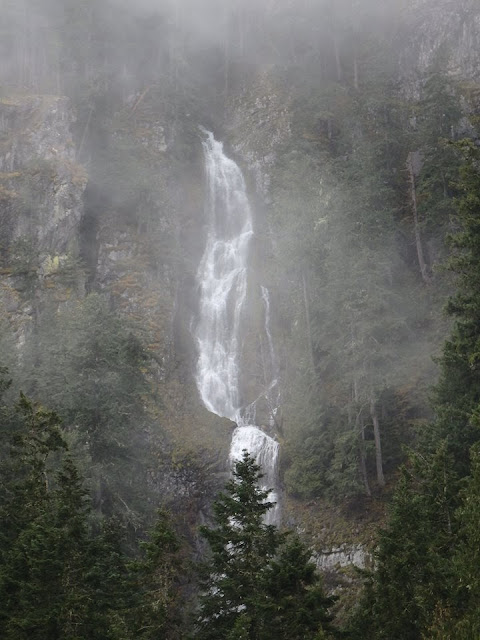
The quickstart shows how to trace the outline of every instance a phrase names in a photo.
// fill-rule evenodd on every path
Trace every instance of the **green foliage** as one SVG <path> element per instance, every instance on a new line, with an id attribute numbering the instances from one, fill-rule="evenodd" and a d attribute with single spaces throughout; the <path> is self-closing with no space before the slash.
<path id="1" fill-rule="evenodd" d="M 480 402 L 479 388 L 478 357 L 480 310 L 480 291 L 478 275 L 480 268 L 479 246 L 480 240 L 480 192 L 479 151 L 471 142 L 463 142 L 458 145 L 466 161 L 462 168 L 460 181 L 458 185 L 461 196 L 458 202 L 458 214 L 461 231 L 450 239 L 455 252 L 449 262 L 449 268 L 458 274 L 457 281 L 457 293 L 448 301 L 447 312 L 455 318 L 455 324 L 451 337 L 446 341 L 441 360 L 442 369 L 440 379 L 435 391 L 435 407 L 438 415 L 437 428 L 441 437 L 448 438 L 450 448 L 453 453 L 456 467 L 460 475 L 465 475 L 469 469 L 468 449 L 479 439 L 478 406 Z"/>
<path id="2" fill-rule="evenodd" d="M 477 540 L 478 498 L 478 432 L 479 383 L 476 366 L 480 323 L 480 292 L 478 281 L 479 272 L 480 205 L 479 151 L 471 142 L 462 142 L 456 146 L 463 152 L 465 161 L 458 187 L 462 195 L 458 203 L 458 217 L 462 230 L 451 239 L 457 252 L 450 261 L 450 268 L 459 274 L 456 294 L 450 299 L 447 309 L 456 319 L 452 334 L 445 344 L 441 360 L 441 377 L 435 391 L 434 404 L 437 420 L 419 443 L 418 451 L 410 456 L 411 473 L 405 472 L 397 488 L 387 528 L 380 537 L 376 571 L 368 592 L 369 629 L 375 638 L 474 638 L 478 632 L 478 619 L 475 602 L 476 584 L 470 568 L 474 566 Z M 358 629 L 364 632 L 365 614 Z M 472 450 L 473 464 L 468 456 Z"/>
<path id="3" fill-rule="evenodd" d="M 2 403 L 2 422 L 8 427 L 1 432 L 5 454 L 5 459 L 2 465 L 2 487 L 1 506 L 3 527 L 2 534 L 2 551 L 6 551 L 15 540 L 25 523 L 37 517 L 47 498 L 49 478 L 51 474 L 51 459 L 55 452 L 66 449 L 66 443 L 60 431 L 60 421 L 55 413 L 40 407 L 36 407 L 22 394 L 13 414 L 8 407 Z"/>
<path id="4" fill-rule="evenodd" d="M 137 639 L 153 640 L 160 637 L 170 640 L 180 640 L 183 636 L 182 623 L 186 613 L 181 609 L 185 604 L 182 595 L 180 575 L 188 573 L 181 543 L 173 527 L 170 516 L 164 511 L 159 510 L 157 519 L 147 542 L 140 543 L 143 556 L 132 565 L 136 597 L 136 603 L 131 613 L 133 633 Z"/>
<path id="5" fill-rule="evenodd" d="M 287 467 L 284 477 L 287 490 L 291 495 L 295 495 L 305 499 L 309 499 L 321 495 L 328 488 L 327 474 L 332 458 L 333 453 L 332 434 L 326 425 L 321 427 L 313 423 L 309 428 L 302 430 L 298 439 L 287 444 L 285 454 L 286 458 L 285 463 Z"/>
<path id="6" fill-rule="evenodd" d="M 23 638 L 45 638 L 112 637 L 97 632 L 92 607 L 95 600 L 93 588 L 89 583 L 89 562 L 88 513 L 90 508 L 76 468 L 70 457 L 64 455 L 67 445 L 62 433 L 58 416 L 49 410 L 35 406 L 22 394 L 18 406 L 18 424 L 10 459 L 4 467 L 0 499 L 2 551 L 0 558 L 0 592 L 2 596 L 2 610 L 0 616 L 1 636 L 9 640 L 19 640 Z"/>
<path id="7" fill-rule="evenodd" d="M 479 589 L 480 585 L 476 569 L 479 559 L 480 491 L 480 466 L 478 444 L 472 450 L 472 469 L 466 485 L 460 493 L 461 504 L 455 515 L 458 525 L 458 542 L 452 560 L 453 579 L 451 580 L 449 596 L 446 602 L 440 603 L 435 612 L 434 622 L 429 630 L 432 638 L 454 637 L 462 640 L 477 637 L 480 632 L 480 618 L 478 608 Z"/>
<path id="8" fill-rule="evenodd" d="M 453 195 L 459 192 L 458 179 L 459 153 L 449 141 L 455 136 L 461 116 L 460 99 L 454 85 L 442 70 L 440 61 L 426 76 L 420 102 L 407 103 L 394 81 L 392 53 L 375 40 L 367 44 L 360 38 L 359 45 L 367 48 L 358 56 L 371 56 L 354 91 L 343 81 L 314 83 L 310 74 L 295 73 L 295 102 L 293 106 L 294 139 L 279 161 L 273 174 L 270 218 L 278 243 L 277 283 L 289 305 L 278 310 L 289 328 L 284 332 L 292 362 L 288 367 L 289 390 L 284 395 L 285 428 L 287 457 L 284 463 L 286 487 L 293 495 L 343 497 L 374 490 L 380 452 L 373 433 L 372 401 L 377 409 L 384 471 L 388 474 L 405 460 L 402 445 L 412 442 L 417 422 L 430 417 L 427 390 L 435 372 L 429 361 L 442 336 L 441 304 L 446 292 L 445 278 L 436 272 L 429 290 L 419 285 L 418 259 L 410 247 L 414 245 L 414 226 L 407 195 L 405 163 L 409 153 L 418 148 L 421 161 L 415 181 L 419 220 L 418 227 L 429 265 L 445 257 L 444 237 L 455 213 Z M 464 379 L 452 377 L 452 384 L 464 385 Z"/>
<path id="9" fill-rule="evenodd" d="M 125 532 L 119 521 L 114 519 L 97 522 L 92 516 L 92 503 L 67 444 L 66 435 L 56 414 L 21 395 L 14 415 L 2 402 L 0 415 L 2 422 L 0 450 L 5 453 L 0 470 L 0 560 L 0 636 L 6 640 L 23 640 L 28 638 L 74 640 L 81 638 L 96 640 L 127 640 L 132 637 L 178 639 L 183 637 L 179 627 L 179 596 L 177 588 L 181 568 L 181 545 L 165 515 L 161 512 L 150 539 L 142 544 L 144 555 L 134 562 L 125 555 Z M 10 439 L 10 449 L 8 454 L 6 444 Z M 5 423 L 11 427 L 6 434 Z M 8 388 L 5 380 L 1 388 Z"/>
<path id="10" fill-rule="evenodd" d="M 307 638 L 317 639 L 324 636 L 324 630 L 331 630 L 330 618 L 327 612 L 335 598 L 326 597 L 321 579 L 311 559 L 311 551 L 294 535 L 289 537 L 265 571 L 264 581 L 267 597 L 267 603 L 265 609 L 266 628 L 262 637 L 267 638 L 278 638 L 284 640 L 301 640 Z"/>
<path id="11" fill-rule="evenodd" d="M 176 135 L 183 126 L 188 134 L 177 148 L 184 159 L 191 156 L 193 121 L 208 116 L 238 82 L 248 87 L 250 63 L 281 63 L 293 99 L 284 112 L 293 117 L 291 142 L 276 153 L 269 220 L 277 243 L 271 277 L 282 296 L 277 330 L 285 342 L 286 488 L 302 498 L 351 496 L 376 486 L 372 406 L 378 407 L 385 469 L 392 474 L 403 458 L 400 445 L 411 438 L 412 425 L 427 413 L 424 389 L 431 370 L 425 363 L 444 330 L 436 316 L 445 290 L 438 275 L 428 291 L 419 283 L 404 168 L 408 152 L 419 150 L 423 165 L 416 182 L 420 226 L 430 267 L 442 258 L 444 230 L 456 223 L 453 195 L 458 194 L 462 232 L 452 241 L 456 254 L 450 265 L 460 274 L 459 292 L 448 305 L 457 323 L 440 361 L 442 374 L 435 393 L 436 423 L 403 473 L 387 527 L 380 540 L 378 570 L 370 589 L 368 632 L 379 637 L 478 636 L 477 584 L 467 558 L 476 558 L 478 461 L 470 462 L 468 449 L 479 440 L 479 223 L 478 150 L 464 143 L 467 162 L 458 181 L 459 152 L 447 141 L 455 137 L 461 113 L 456 87 L 438 65 L 426 75 L 419 103 L 408 105 L 395 83 L 402 30 L 412 15 L 403 1 L 377 12 L 371 2 L 281 2 L 257 15 L 250 3 L 238 3 L 220 19 L 225 49 L 220 55 L 191 37 L 189 16 L 165 3 L 147 15 L 131 11 L 131 3 L 106 0 L 32 0 L 21 4 L 5 1 L 1 31 L 4 82 L 69 93 L 79 114 L 75 133 L 82 162 L 89 158 L 90 178 L 104 196 L 91 215 L 135 225 L 160 241 L 151 255 L 175 261 L 173 228 L 162 227 L 158 210 L 167 206 L 166 167 L 149 148 L 150 122 L 167 113 Z M 150 424 L 144 411 L 149 392 L 148 363 L 136 332 L 97 295 L 35 317 L 35 329 L 22 355 L 23 380 L 29 391 L 63 414 L 67 430 L 62 432 L 55 413 L 35 407 L 22 395 L 18 412 L 1 405 L 1 509 L 7 523 L 2 529 L 0 584 L 6 593 L 7 637 L 152 637 L 180 633 L 177 622 L 178 542 L 163 515 L 132 576 L 124 558 L 119 526 L 110 520 L 92 540 L 85 497 L 76 467 L 65 453 L 68 441 L 89 478 L 97 514 L 118 514 L 134 529 L 149 506 Z M 324 622 L 324 602 L 303 548 L 262 525 L 266 496 L 239 494 L 236 483 L 229 485 L 214 529 L 204 533 L 219 564 L 215 579 L 236 605 L 223 610 L 216 592 L 205 591 L 227 638 L 295 636 Z M 18 191 L 1 215 L 7 229 L 12 212 L 32 217 L 52 176 L 52 164 L 36 158 L 14 184 Z M 13 243 L 1 238 L 17 290 L 29 301 L 35 292 L 40 269 L 35 244 L 25 236 Z M 67 286 L 74 284 L 80 267 L 71 257 L 58 277 Z M 256 504 L 255 519 L 236 522 L 247 514 L 231 510 Z M 137 101 L 146 89 L 151 102 L 141 115 Z M 236 481 L 255 483 L 255 469 Z M 12 456 L 5 437 L 16 435 Z M 69 537 L 79 539 L 78 550 L 69 546 Z M 132 598 L 132 582 L 144 601 Z M 213 99 L 198 88 L 209 84 Z M 461 478 L 467 478 L 465 492 L 459 493 Z M 474 15 L 473 1 L 462 9 Z"/>
<path id="12" fill-rule="evenodd" d="M 201 532 L 207 541 L 211 550 L 211 559 L 204 569 L 204 577 L 201 584 L 200 612 L 196 638 L 225 638 L 234 628 L 241 612 L 243 620 L 242 627 L 249 625 L 249 637 L 255 637 L 261 625 L 261 604 L 265 597 L 261 583 L 261 576 L 285 537 L 276 531 L 276 527 L 263 523 L 263 517 L 274 504 L 267 501 L 269 491 L 261 490 L 258 485 L 261 474 L 253 459 L 245 452 L 243 459 L 235 465 L 234 478 L 227 483 L 225 493 L 221 494 L 214 504 L 215 528 L 202 527 Z"/>
<path id="13" fill-rule="evenodd" d="M 27 346 L 24 368 L 27 388 L 61 413 L 79 454 L 88 456 L 84 464 L 92 463 L 90 474 L 97 490 L 96 506 L 105 515 L 120 513 L 133 524 L 138 524 L 138 512 L 149 490 L 146 483 L 148 444 L 147 420 L 143 398 L 149 391 L 146 376 L 148 362 L 146 354 L 132 327 L 109 307 L 105 299 L 93 293 L 82 301 L 74 302 L 42 322 L 38 332 Z"/>
<path id="14" fill-rule="evenodd" d="M 285 476 L 288 491 L 301 496 L 325 495 L 337 498 L 371 491 L 379 481 L 375 456 L 381 453 L 374 441 L 372 403 L 378 408 L 383 467 L 390 473 L 404 458 L 401 445 L 411 440 L 416 417 L 429 415 L 426 390 L 434 370 L 427 362 L 441 334 L 441 321 L 435 320 L 434 308 L 440 317 L 440 295 L 418 287 L 418 269 L 415 257 L 407 246 L 414 239 L 413 224 L 406 224 L 406 206 L 405 161 L 416 136 L 409 123 L 411 106 L 402 97 L 390 73 L 384 72 L 391 62 L 380 55 L 362 76 L 362 82 L 355 92 L 340 83 L 312 84 L 298 72 L 293 119 L 295 138 L 278 163 L 272 181 L 273 201 L 269 215 L 278 243 L 275 276 L 288 304 L 278 309 L 288 329 L 282 328 L 290 359 L 288 370 L 289 388 L 284 397 L 286 447 L 288 451 Z M 454 122 L 458 100 L 452 95 L 449 122 Z M 422 125 L 435 128 L 424 107 Z M 435 242 L 440 245 L 444 231 L 438 229 Z"/>
<path id="15" fill-rule="evenodd" d="M 208 562 L 203 566 L 200 601 L 200 609 L 195 636 L 199 638 L 247 638 L 263 640 L 278 638 L 316 638 L 324 623 L 328 626 L 327 608 L 332 602 L 325 596 L 314 567 L 310 560 L 310 553 L 297 538 L 287 539 L 287 534 L 278 532 L 275 526 L 264 523 L 264 516 L 273 505 L 268 499 L 269 491 L 259 489 L 260 469 L 245 450 L 242 460 L 236 462 L 232 479 L 214 504 L 215 528 L 203 527 L 201 531 L 209 545 L 211 553 Z"/>
<path id="16" fill-rule="evenodd" d="M 387 527 L 381 534 L 377 557 L 377 566 L 367 602 L 363 603 L 366 611 L 360 612 L 360 617 L 368 618 L 368 628 L 375 638 L 395 639 L 410 638 L 421 638 L 422 629 L 428 629 L 436 603 L 444 597 L 451 579 L 450 554 L 454 542 L 452 501 L 457 487 L 451 468 L 451 461 L 443 443 L 429 460 L 420 455 L 413 460 L 413 468 L 409 471 L 403 469 L 390 510 Z"/>
<path id="17" fill-rule="evenodd" d="M 422 221 L 422 228 L 430 235 L 438 235 L 440 229 L 448 227 L 451 217 L 455 212 L 453 197 L 455 193 L 455 183 L 458 178 L 459 159 L 453 147 L 450 143 L 456 136 L 456 130 L 462 116 L 459 99 L 455 92 L 455 88 L 445 74 L 434 68 L 427 76 L 424 86 L 423 97 L 417 108 L 417 128 L 415 141 L 422 151 L 422 165 L 417 187 L 419 211 Z"/>
<path id="18" fill-rule="evenodd" d="M 9 456 L 8 438 L 10 438 L 14 427 L 13 422 L 14 413 L 13 413 L 12 408 L 5 403 L 5 398 L 12 384 L 12 380 L 9 376 L 9 371 L 6 366 L 0 365 L 0 461 Z"/>

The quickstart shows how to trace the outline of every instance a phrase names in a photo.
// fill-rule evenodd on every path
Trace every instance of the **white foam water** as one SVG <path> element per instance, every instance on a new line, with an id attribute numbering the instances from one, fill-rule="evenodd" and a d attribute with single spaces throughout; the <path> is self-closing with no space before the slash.
<path id="1" fill-rule="evenodd" d="M 240 459 L 245 448 L 255 459 L 263 472 L 262 488 L 274 489 L 269 499 L 276 501 L 277 472 L 279 449 L 278 442 L 251 423 L 255 420 L 254 409 L 242 407 L 240 392 L 240 359 L 242 318 L 247 299 L 247 277 L 250 242 L 253 235 L 252 211 L 248 200 L 244 178 L 238 165 L 224 154 L 222 143 L 216 140 L 211 132 L 203 130 L 203 145 L 207 181 L 206 214 L 208 221 L 208 231 L 206 247 L 197 272 L 197 279 L 200 293 L 198 321 L 194 333 L 198 350 L 198 358 L 196 370 L 196 383 L 203 402 L 211 412 L 236 422 L 238 426 L 233 435 L 230 453 L 231 464 Z M 273 367 L 274 355 L 269 326 L 269 310 L 268 291 L 261 290 L 266 309 L 267 338 Z M 279 511 L 278 505 L 267 514 L 267 521 L 272 522 L 278 521 Z"/>

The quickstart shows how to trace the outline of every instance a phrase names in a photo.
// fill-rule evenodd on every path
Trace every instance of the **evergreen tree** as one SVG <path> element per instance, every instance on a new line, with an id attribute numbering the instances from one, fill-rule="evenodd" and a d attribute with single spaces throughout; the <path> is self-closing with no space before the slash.
<path id="1" fill-rule="evenodd" d="M 222 493 L 214 504 L 215 528 L 202 527 L 201 532 L 211 548 L 211 559 L 205 570 L 205 574 L 202 584 L 201 608 L 198 623 L 197 638 L 224 639 L 237 625 L 237 620 L 240 614 L 244 623 L 248 622 L 248 638 L 257 638 L 262 624 L 261 605 L 266 600 L 261 583 L 261 575 L 285 538 L 274 526 L 265 524 L 264 517 L 273 504 L 267 501 L 269 492 L 259 488 L 260 472 L 253 459 L 245 452 L 242 460 L 236 464 L 232 479 L 226 484 L 226 492 Z"/>
<path id="2" fill-rule="evenodd" d="M 158 513 L 156 523 L 149 536 L 149 540 L 140 544 L 144 556 L 132 564 L 133 576 L 133 582 L 137 601 L 133 610 L 133 633 L 135 638 L 146 640 L 154 640 L 159 637 L 169 640 L 180 640 L 182 636 L 181 626 L 182 620 L 181 607 L 183 603 L 181 595 L 180 573 L 185 567 L 180 541 L 172 526 L 168 514 L 161 509 Z"/>
<path id="3" fill-rule="evenodd" d="M 89 582 L 89 539 L 87 525 L 88 507 L 85 502 L 86 492 L 82 487 L 76 468 L 68 457 L 57 477 L 58 488 L 49 494 L 38 514 L 25 525 L 11 549 L 2 572 L 2 583 L 7 597 L 4 602 L 7 615 L 4 638 L 59 638 L 71 640 L 79 637 L 90 638 L 112 638 L 110 634 L 102 633 L 97 625 L 96 604 Z"/>
<path id="4" fill-rule="evenodd" d="M 292 536 L 280 549 L 277 556 L 270 562 L 263 578 L 267 600 L 265 611 L 266 628 L 264 637 L 281 640 L 302 640 L 306 638 L 323 638 L 323 630 L 331 630 L 328 608 L 335 600 L 325 595 L 321 578 L 310 559 L 311 553 L 297 536 Z"/>
<path id="5" fill-rule="evenodd" d="M 0 519 L 2 523 L 0 557 L 9 550 L 25 526 L 40 515 L 49 498 L 49 481 L 51 477 L 51 459 L 56 453 L 66 450 L 67 446 L 60 429 L 60 420 L 57 414 L 41 406 L 37 407 L 22 394 L 13 413 L 5 406 L 3 412 L 9 427 L 9 433 L 4 434 L 5 459 L 0 469 Z"/>
<path id="6" fill-rule="evenodd" d="M 453 195 L 454 191 L 454 184 L 458 178 L 459 159 L 452 144 L 448 143 L 455 137 L 455 133 L 462 116 L 459 97 L 455 94 L 456 89 L 448 75 L 441 68 L 442 64 L 439 60 L 426 76 L 423 91 L 423 97 L 418 105 L 416 122 L 417 126 L 415 142 L 422 151 L 421 160 L 421 169 L 418 176 L 417 195 L 420 223 L 424 233 L 438 236 L 441 229 L 445 228 L 455 211 Z"/>
<path id="7" fill-rule="evenodd" d="M 480 151 L 471 141 L 463 141 L 456 145 L 464 155 L 465 162 L 460 171 L 458 214 L 461 231 L 452 237 L 450 241 L 455 253 L 449 262 L 449 268 L 457 274 L 457 293 L 448 301 L 447 312 L 456 319 L 451 337 L 446 341 L 441 360 L 441 378 L 436 388 L 435 407 L 438 418 L 436 423 L 439 436 L 447 439 L 454 458 L 455 466 L 460 476 L 467 474 L 470 466 L 469 449 L 480 437 L 479 423 L 480 391 L 480 188 Z"/>
<path id="8" fill-rule="evenodd" d="M 458 525 L 458 539 L 456 551 L 452 556 L 452 578 L 449 584 L 450 590 L 448 597 L 442 601 L 438 602 L 433 622 L 427 635 L 434 640 L 451 637 L 460 640 L 469 640 L 480 636 L 480 614 L 478 606 L 480 594 L 480 582 L 478 572 L 478 568 L 480 560 L 480 452 L 477 444 L 472 450 L 472 472 L 465 487 L 461 492 L 461 505 L 457 511 L 456 518 Z"/>
<path id="9" fill-rule="evenodd" d="M 147 419 L 144 400 L 149 391 L 145 374 L 148 361 L 142 345 L 127 322 L 109 308 L 107 302 L 95 293 L 52 316 L 49 323 L 41 326 L 37 335 L 26 348 L 25 361 L 26 376 L 25 385 L 43 401 L 61 414 L 67 430 L 72 433 L 73 449 L 79 455 L 87 453 L 89 457 L 84 462 L 85 474 L 96 483 L 95 506 L 105 517 L 122 514 L 125 520 L 137 524 L 140 511 L 149 490 L 146 474 L 148 456 L 147 439 Z"/>
<path id="10" fill-rule="evenodd" d="M 17 409 L 17 422 L 10 454 L 2 468 L 2 481 L 0 485 L 0 596 L 2 604 L 0 611 L 0 635 L 7 640 L 39 639 L 46 640 L 76 640 L 80 638 L 95 640 L 122 640 L 128 636 L 120 634 L 121 625 L 113 625 L 111 611 L 118 609 L 118 589 L 114 588 L 111 572 L 98 570 L 113 565 L 114 556 L 106 546 L 100 562 L 90 523 L 92 507 L 75 464 L 70 456 L 57 413 L 33 404 L 22 394 Z M 108 600 L 98 597 L 108 592 Z"/>
<path id="11" fill-rule="evenodd" d="M 120 640 L 128 640 L 131 636 L 131 628 L 129 624 L 129 612 L 138 597 L 135 582 L 129 565 L 131 560 L 124 550 L 126 537 L 125 529 L 117 518 L 111 518 L 100 523 L 100 529 L 91 541 L 90 554 L 89 583 L 95 594 L 95 626 L 99 631 L 99 636 L 110 637 Z"/>
<path id="12" fill-rule="evenodd" d="M 472 472 L 467 485 L 462 494 L 462 503 L 457 514 L 459 522 L 459 534 L 460 542 L 454 558 L 454 568 L 458 583 L 455 601 L 452 603 L 460 614 L 456 629 L 456 638 L 471 637 L 480 637 L 480 611 L 478 606 L 480 595 L 480 578 L 478 570 L 480 559 L 480 451 L 477 444 L 472 450 Z"/>
<path id="13" fill-rule="evenodd" d="M 437 602 L 445 598 L 451 578 L 450 555 L 453 545 L 451 501 L 456 488 L 451 471 L 451 461 L 444 442 L 434 455 L 427 457 L 419 455 L 412 456 L 410 469 L 403 468 L 391 508 L 387 525 L 381 533 L 377 554 L 377 568 L 359 612 L 356 627 L 358 639 L 369 635 L 387 640 L 420 639 L 422 632 L 430 623 Z"/>
<path id="14" fill-rule="evenodd" d="M 460 172 L 458 217 L 462 230 L 450 240 L 456 252 L 449 262 L 450 268 L 458 274 L 457 292 L 449 301 L 447 310 L 456 320 L 451 336 L 445 344 L 441 360 L 441 375 L 435 394 L 436 419 L 429 432 L 424 434 L 416 453 L 410 456 L 410 480 L 406 474 L 397 489 L 387 528 L 380 537 L 377 568 L 370 589 L 370 630 L 375 638 L 408 639 L 455 637 L 464 639 L 477 637 L 478 621 L 475 611 L 476 582 L 469 567 L 475 561 L 477 536 L 475 532 L 478 501 L 478 458 L 474 453 L 472 469 L 468 451 L 480 441 L 480 377 L 479 373 L 480 313 L 480 152 L 472 142 L 464 141 L 456 145 L 464 155 L 465 163 Z M 466 480 L 468 489 L 461 492 Z"/>
<path id="15" fill-rule="evenodd" d="M 264 522 L 264 516 L 273 505 L 268 499 L 269 491 L 259 489 L 260 469 L 245 450 L 242 460 L 236 463 L 232 478 L 214 505 L 215 528 L 203 527 L 202 532 L 211 549 L 210 559 L 203 568 L 202 591 L 195 638 L 266 640 L 276 638 L 319 638 L 322 631 L 321 623 L 327 620 L 326 607 L 330 601 L 324 596 L 308 553 L 297 539 L 287 542 L 287 534 Z"/>

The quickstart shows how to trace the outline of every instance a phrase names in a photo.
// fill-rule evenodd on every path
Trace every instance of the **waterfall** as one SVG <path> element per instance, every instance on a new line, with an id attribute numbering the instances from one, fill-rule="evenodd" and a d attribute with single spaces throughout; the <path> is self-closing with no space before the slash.
<path id="1" fill-rule="evenodd" d="M 263 475 L 260 484 L 262 489 L 273 489 L 267 499 L 276 504 L 266 513 L 265 520 L 266 524 L 278 524 L 280 520 L 280 513 L 279 496 L 276 488 L 278 484 L 278 467 L 279 447 L 278 442 L 253 425 L 244 425 L 236 428 L 233 434 L 230 450 L 229 459 L 231 465 L 242 458 L 243 449 L 246 449 L 254 457 L 256 462 L 261 468 Z"/>
<path id="2" fill-rule="evenodd" d="M 279 408 L 280 399 L 279 380 L 279 367 L 271 333 L 270 302 L 269 290 L 265 287 L 261 286 L 262 297 L 265 309 L 265 334 L 267 338 L 268 350 L 268 358 L 264 356 L 264 366 L 266 389 L 265 396 L 270 413 L 270 427 L 275 426 L 276 415 Z"/>
<path id="3" fill-rule="evenodd" d="M 223 144 L 215 139 L 212 133 L 202 130 L 204 135 L 202 142 L 206 168 L 207 190 L 205 203 L 208 228 L 206 247 L 197 272 L 197 277 L 200 293 L 198 322 L 194 332 L 198 350 L 198 359 L 196 371 L 196 382 L 202 401 L 211 412 L 234 421 L 238 425 L 234 432 L 229 457 L 232 464 L 241 457 L 243 449 L 247 449 L 261 467 L 264 477 L 262 481 L 263 488 L 275 488 L 277 484 L 278 443 L 253 424 L 254 414 L 242 405 L 240 389 L 240 372 L 239 368 L 243 314 L 247 300 L 247 275 L 250 243 L 253 235 L 252 211 L 248 200 L 244 178 L 238 165 L 223 153 Z M 268 520 L 272 522 L 278 519 L 278 507 L 269 511 Z"/>

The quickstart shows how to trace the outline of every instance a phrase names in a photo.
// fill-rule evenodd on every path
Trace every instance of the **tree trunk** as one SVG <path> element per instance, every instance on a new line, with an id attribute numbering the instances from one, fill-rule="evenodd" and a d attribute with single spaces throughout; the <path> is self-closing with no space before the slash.
<path id="1" fill-rule="evenodd" d="M 80 162 L 80 160 L 81 155 L 87 135 L 91 120 L 95 107 L 92 105 L 89 112 L 83 133 L 79 147 L 77 153 L 77 157 Z"/>
<path id="2" fill-rule="evenodd" d="M 247 22 L 245 6 L 238 9 L 239 13 L 238 14 L 239 36 L 239 51 L 240 59 L 243 61 L 245 57 L 246 48 L 245 45 L 246 38 L 245 34 Z"/>
<path id="3" fill-rule="evenodd" d="M 337 78 L 338 82 L 341 82 L 343 78 L 343 74 L 342 70 L 339 50 L 338 41 L 336 35 L 334 35 L 333 38 L 333 43 L 335 59 Z"/>
<path id="4" fill-rule="evenodd" d="M 227 99 L 229 94 L 230 74 L 230 16 L 229 9 L 225 6 L 224 23 L 225 21 L 224 28 L 224 94 L 225 100 Z"/>
<path id="5" fill-rule="evenodd" d="M 302 272 L 302 279 L 305 311 L 306 325 L 309 352 L 312 370 L 313 374 L 315 371 L 315 360 L 314 355 L 312 333 L 311 329 L 310 308 L 308 297 L 306 278 L 304 272 Z"/>
<path id="6" fill-rule="evenodd" d="M 358 63 L 357 54 L 355 50 L 354 52 L 353 60 L 354 74 L 354 86 L 355 90 L 359 91 L 359 76 Z"/>
<path id="7" fill-rule="evenodd" d="M 170 39 L 169 44 L 169 73 L 173 81 L 175 96 L 178 92 L 179 86 L 179 64 L 181 40 L 181 23 L 180 4 L 179 0 L 175 0 L 174 5 L 173 25 L 169 28 L 169 35 Z"/>
<path id="8" fill-rule="evenodd" d="M 383 461 L 381 445 L 381 441 L 380 428 L 378 416 L 376 407 L 376 403 L 374 399 L 371 399 L 370 406 L 370 412 L 372 419 L 374 432 L 375 450 L 376 460 L 377 480 L 380 487 L 385 487 L 385 480 L 383 470 Z"/>
<path id="9" fill-rule="evenodd" d="M 359 461 L 360 469 L 359 467 L 360 474 L 364 487 L 366 495 L 371 497 L 371 490 L 369 485 L 366 464 L 365 437 L 365 430 L 362 413 L 362 408 L 359 409 L 358 387 L 356 378 L 354 378 L 352 385 L 352 395 L 353 403 L 357 412 L 355 418 L 355 432 L 359 438 Z M 349 421 L 352 422 L 350 411 L 349 412 Z"/>
<path id="10" fill-rule="evenodd" d="M 361 415 L 361 412 L 358 412 L 355 427 L 358 434 L 359 432 L 359 442 L 360 464 L 360 472 L 361 476 L 364 486 L 365 492 L 367 496 L 371 496 L 371 490 L 369 485 L 366 464 L 365 437 L 365 429 Z"/>
<path id="11" fill-rule="evenodd" d="M 413 153 L 409 153 L 407 160 L 407 169 L 409 173 L 411 202 L 412 204 L 412 210 L 414 221 L 414 229 L 417 254 L 421 275 L 424 282 L 428 284 L 431 280 L 425 260 L 424 255 L 419 226 L 416 190 L 415 170 L 414 166 Z"/>

